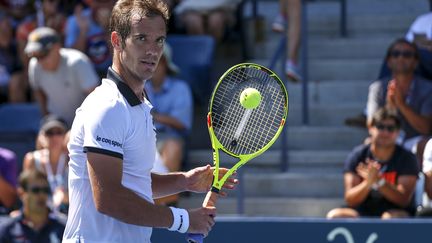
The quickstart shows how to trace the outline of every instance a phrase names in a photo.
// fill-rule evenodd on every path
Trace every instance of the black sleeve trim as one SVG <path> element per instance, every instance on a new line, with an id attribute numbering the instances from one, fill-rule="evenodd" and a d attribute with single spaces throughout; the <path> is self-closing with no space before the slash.
<path id="1" fill-rule="evenodd" d="M 82 150 L 86 153 L 89 152 L 98 153 L 114 157 L 118 158 L 123 159 L 123 155 L 120 153 L 119 153 L 104 149 L 92 147 L 87 147 L 87 146 Z"/>

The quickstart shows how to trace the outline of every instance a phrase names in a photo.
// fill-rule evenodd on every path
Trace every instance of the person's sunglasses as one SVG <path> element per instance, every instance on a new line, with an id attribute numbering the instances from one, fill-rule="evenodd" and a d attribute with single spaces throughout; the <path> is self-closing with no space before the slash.
<path id="1" fill-rule="evenodd" d="M 57 135 L 64 135 L 65 132 L 63 130 L 51 129 L 53 130 L 49 130 L 45 132 L 45 134 L 48 138 L 49 137 Z"/>
<path id="2" fill-rule="evenodd" d="M 416 54 L 412 51 L 406 51 L 394 50 L 390 52 L 390 56 L 394 58 L 399 58 L 397 57 L 402 56 L 404 58 L 413 58 L 415 55 Z"/>
<path id="3" fill-rule="evenodd" d="M 30 187 L 28 191 L 34 194 L 42 193 L 47 194 L 49 195 L 51 192 L 50 188 L 48 186 L 44 187 L 40 187 L 34 186 L 36 187 Z"/>
<path id="4" fill-rule="evenodd" d="M 44 59 L 48 56 L 49 52 L 50 51 L 42 51 L 44 52 L 35 53 L 31 56 L 34 57 L 39 61 L 43 60 Z"/>
<path id="5" fill-rule="evenodd" d="M 385 130 L 389 132 L 393 132 L 397 130 L 397 127 L 395 125 L 391 125 L 378 124 L 375 126 L 378 130 L 382 131 Z"/>

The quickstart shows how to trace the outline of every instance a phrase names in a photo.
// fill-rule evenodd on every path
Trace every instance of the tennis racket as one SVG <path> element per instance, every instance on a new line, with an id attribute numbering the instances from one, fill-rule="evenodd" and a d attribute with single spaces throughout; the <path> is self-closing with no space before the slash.
<path id="1" fill-rule="evenodd" d="M 251 63 L 242 63 L 232 67 L 223 74 L 216 85 L 211 96 L 207 118 L 207 123 L 213 151 L 214 173 L 214 177 L 211 189 L 207 194 L 203 203 L 204 207 L 211 206 L 215 206 L 218 194 L 226 180 L 237 170 L 247 162 L 261 154 L 269 148 L 276 140 L 280 134 L 284 126 L 288 112 L 288 95 L 285 87 L 283 83 L 275 73 L 269 69 L 260 65 Z M 240 102 L 240 97 L 243 91 L 249 88 L 253 88 L 260 92 L 261 101 L 255 108 L 249 109 L 245 108 Z M 219 154 L 221 151 L 239 160 L 223 177 L 219 179 Z M 203 235 L 199 234 L 188 234 L 187 239 L 189 243 L 199 243 L 203 242 Z"/>

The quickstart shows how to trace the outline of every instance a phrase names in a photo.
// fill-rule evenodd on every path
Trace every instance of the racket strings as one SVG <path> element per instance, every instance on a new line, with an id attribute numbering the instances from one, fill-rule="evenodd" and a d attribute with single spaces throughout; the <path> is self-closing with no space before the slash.
<path id="1" fill-rule="evenodd" d="M 258 151 L 268 144 L 276 134 L 285 115 L 286 97 L 282 89 L 280 81 L 267 73 L 256 68 L 244 67 L 240 67 L 233 70 L 225 76 L 215 92 L 212 107 L 212 116 L 213 128 L 216 136 L 221 143 L 226 149 L 235 154 L 250 154 Z M 262 100 L 260 106 L 252 110 L 250 116 L 238 138 L 234 136 L 246 111 L 239 102 L 240 94 L 246 87 L 251 87 L 257 89 L 262 95 Z"/>

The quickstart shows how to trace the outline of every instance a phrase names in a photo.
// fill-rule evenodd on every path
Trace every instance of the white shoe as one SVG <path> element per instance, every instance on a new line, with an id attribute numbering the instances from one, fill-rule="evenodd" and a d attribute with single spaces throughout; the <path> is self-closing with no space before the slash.
<path id="1" fill-rule="evenodd" d="M 285 73 L 287 77 L 290 81 L 296 82 L 300 82 L 302 81 L 302 77 L 301 76 L 297 65 L 291 61 L 288 61 L 285 66 Z"/>
<path id="2" fill-rule="evenodd" d="M 272 30 L 280 33 L 285 31 L 286 24 L 286 20 L 283 16 L 279 14 L 274 20 L 272 24 Z"/>

